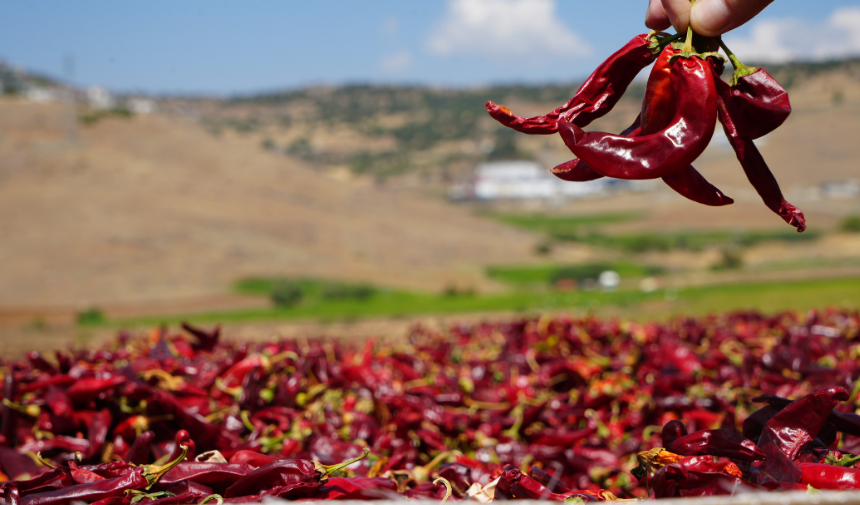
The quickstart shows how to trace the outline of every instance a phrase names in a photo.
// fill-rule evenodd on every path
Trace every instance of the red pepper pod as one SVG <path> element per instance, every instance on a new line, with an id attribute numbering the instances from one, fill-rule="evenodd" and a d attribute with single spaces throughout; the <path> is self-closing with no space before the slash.
<path id="1" fill-rule="evenodd" d="M 722 206 L 734 203 L 733 199 L 727 196 L 720 190 L 707 181 L 691 164 L 674 173 L 662 177 L 663 181 L 672 189 L 682 196 L 697 203 L 710 206 Z M 560 179 L 571 182 L 586 182 L 604 177 L 582 160 L 577 158 L 559 165 L 552 169 L 551 173 Z M 641 132 L 640 128 L 626 130 L 631 132 L 629 136 L 635 136 Z M 623 131 L 621 135 L 626 135 Z"/>
<path id="2" fill-rule="evenodd" d="M 584 127 L 609 112 L 615 105 L 639 72 L 654 61 L 655 56 L 649 46 L 650 42 L 646 33 L 635 37 L 601 64 L 582 85 L 573 97 L 564 105 L 545 115 L 528 118 L 515 115 L 507 108 L 488 101 L 485 106 L 490 115 L 502 124 L 522 133 L 548 135 L 558 131 L 558 123 L 561 118 Z"/>
<path id="3" fill-rule="evenodd" d="M 602 178 L 605 176 L 597 172 L 586 163 L 577 158 L 561 164 L 552 169 L 551 173 L 562 180 L 572 182 L 586 182 Z"/>
<path id="4" fill-rule="evenodd" d="M 754 463 L 751 468 L 752 480 L 759 484 L 767 484 L 775 482 L 800 482 L 802 472 L 793 461 L 804 446 L 813 440 L 826 421 L 832 409 L 840 402 L 849 399 L 849 392 L 843 387 L 834 387 L 807 395 L 789 405 L 766 422 L 757 445 L 767 456 L 766 461 Z"/>
<path id="5" fill-rule="evenodd" d="M 675 440 L 688 435 L 688 431 L 684 423 L 679 420 L 671 420 L 663 426 L 661 434 L 661 439 L 663 446 L 668 448 Z M 674 450 L 669 452 L 675 452 Z"/>
<path id="6" fill-rule="evenodd" d="M 313 500 L 391 500 L 399 498 L 397 491 L 397 483 L 391 479 L 378 477 L 372 478 L 365 477 L 347 478 L 334 477 L 329 479 L 309 497 Z"/>
<path id="7" fill-rule="evenodd" d="M 590 493 L 580 491 L 570 491 L 563 493 L 554 493 L 536 480 L 522 473 L 519 468 L 514 465 L 505 465 L 496 488 L 495 498 L 513 500 L 546 500 L 563 502 L 571 498 L 579 498 L 583 501 L 601 501 Z"/>
<path id="8" fill-rule="evenodd" d="M 631 180 L 659 178 L 680 170 L 691 164 L 707 147 L 714 132 L 717 113 L 717 96 L 710 66 L 706 61 L 694 56 L 688 59 L 680 57 L 672 66 L 673 95 L 677 98 L 676 111 L 669 125 L 659 132 L 632 138 L 600 132 L 585 132 L 578 126 L 563 120 L 559 122 L 559 131 L 565 143 L 572 152 L 598 172 L 606 176 Z"/>
<path id="9" fill-rule="evenodd" d="M 686 167 L 676 172 L 662 177 L 662 180 L 671 188 L 679 194 L 694 202 L 709 206 L 723 206 L 733 204 L 734 200 L 723 193 L 720 189 L 715 187 L 708 181 L 691 165 L 687 165 Z"/>
<path id="10" fill-rule="evenodd" d="M 247 450 L 239 450 L 230 457 L 229 462 L 231 464 L 238 464 L 245 463 L 253 467 L 258 468 L 283 458 L 275 457 L 255 451 Z"/>
<path id="11" fill-rule="evenodd" d="M 80 484 L 45 492 L 22 497 L 20 505 L 41 505 L 64 504 L 74 501 L 96 501 L 111 497 L 116 497 L 124 495 L 126 490 L 144 489 L 149 483 L 143 474 L 143 469 L 135 469 L 121 477 Z"/>
<path id="12" fill-rule="evenodd" d="M 833 387 L 810 394 L 794 402 L 778 413 L 766 423 L 758 446 L 764 445 L 763 439 L 767 435 L 773 443 L 779 446 L 783 453 L 790 459 L 795 459 L 803 446 L 813 440 L 827 419 L 833 408 L 839 403 L 849 398 L 849 392 L 843 387 Z"/>
<path id="13" fill-rule="evenodd" d="M 729 85 L 723 81 L 715 73 L 714 78 L 718 93 L 718 116 L 727 137 L 748 179 L 762 199 L 765 205 L 789 224 L 797 228 L 798 232 L 803 232 L 806 228 L 805 217 L 801 211 L 785 200 L 775 178 L 753 142 L 749 132 L 743 133 L 742 128 L 750 129 L 750 127 L 739 126 L 735 119 L 733 108 L 730 108 L 728 99 L 736 100 Z"/>
<path id="14" fill-rule="evenodd" d="M 315 461 L 300 459 L 288 459 L 275 461 L 260 467 L 244 476 L 225 490 L 224 498 L 255 495 L 273 487 L 283 487 L 285 492 L 293 488 L 302 488 L 306 492 L 310 492 L 319 487 L 328 475 L 353 463 L 365 457 L 370 453 L 366 448 L 361 456 L 335 465 L 325 466 Z"/>
<path id="15" fill-rule="evenodd" d="M 753 140 L 768 134 L 783 124 L 792 111 L 788 94 L 784 88 L 768 73 L 763 69 L 759 68 L 753 72 L 738 78 L 737 83 L 720 91 L 721 98 L 725 103 L 729 114 L 732 118 L 741 138 Z"/>
<path id="16" fill-rule="evenodd" d="M 686 456 L 708 455 L 724 457 L 744 461 L 756 461 L 766 459 L 766 455 L 750 440 L 734 432 L 724 429 L 699 430 L 698 431 L 678 438 L 666 447 L 667 451 Z"/>
<path id="17" fill-rule="evenodd" d="M 849 468 L 823 463 L 800 463 L 798 466 L 800 467 L 802 474 L 800 483 L 811 486 L 816 489 L 825 490 L 856 490 L 860 489 L 860 469 Z"/>

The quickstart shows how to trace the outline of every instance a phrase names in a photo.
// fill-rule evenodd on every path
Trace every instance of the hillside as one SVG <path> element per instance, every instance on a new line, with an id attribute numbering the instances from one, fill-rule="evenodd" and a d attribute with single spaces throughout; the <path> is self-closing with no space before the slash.
<path id="1" fill-rule="evenodd" d="M 546 240 L 540 233 L 517 229 L 477 215 L 475 210 L 587 216 L 623 212 L 637 219 L 601 225 L 600 234 L 655 234 L 675 230 L 784 230 L 785 224 L 762 205 L 719 133 L 696 167 L 737 203 L 719 210 L 693 204 L 667 190 L 547 205 L 533 202 L 476 207 L 448 204 L 442 196 L 450 183 L 470 176 L 476 163 L 490 159 L 532 158 L 549 168 L 571 156 L 556 136 L 531 138 L 501 128 L 484 113 L 483 102 L 489 98 L 525 115 L 546 112 L 566 100 L 577 85 L 540 87 L 513 86 L 470 90 L 352 86 L 227 99 L 160 99 L 157 114 L 127 117 L 90 115 L 86 124 L 75 119 L 89 111 L 58 104 L 34 104 L 13 95 L 0 100 L 0 253 L 0 323 L 27 324 L 40 320 L 72 322 L 77 312 L 96 305 L 111 315 L 183 313 L 266 305 L 265 299 L 235 295 L 232 286 L 239 279 L 255 276 L 298 276 L 350 280 L 436 293 L 450 286 L 482 292 L 500 288 L 484 274 L 488 265 L 618 259 L 622 253 L 583 243 L 555 243 L 549 256 L 537 256 L 535 246 Z M 860 198 L 827 193 L 824 183 L 839 188 L 859 179 L 860 60 L 835 63 L 786 65 L 769 69 L 790 87 L 794 112 L 784 126 L 758 144 L 791 201 L 806 211 L 811 231 L 830 233 L 846 216 L 860 215 Z M 786 247 L 781 241 L 743 247 L 744 264 L 765 267 L 778 260 L 856 268 L 857 235 L 835 235 Z M 701 276 L 721 257 L 719 248 L 641 254 L 637 260 Z M 634 85 L 612 113 L 593 127 L 618 131 L 634 118 L 641 102 L 642 85 Z"/>
<path id="2" fill-rule="evenodd" d="M 66 135 L 63 106 L 35 105 L 12 99 L 0 101 L 0 233 L 5 239 L 0 255 L 0 307 L 109 307 L 131 303 L 198 298 L 227 293 L 238 278 L 254 275 L 297 275 L 372 280 L 383 284 L 436 291 L 451 283 L 475 287 L 481 283 L 483 264 L 528 261 L 535 237 L 473 216 L 470 212 L 410 193 L 383 190 L 359 181 L 347 182 L 330 179 L 300 160 L 277 156 L 260 149 L 256 142 L 215 137 L 191 121 L 157 115 L 105 119 L 92 126 L 79 129 L 71 141 Z"/>

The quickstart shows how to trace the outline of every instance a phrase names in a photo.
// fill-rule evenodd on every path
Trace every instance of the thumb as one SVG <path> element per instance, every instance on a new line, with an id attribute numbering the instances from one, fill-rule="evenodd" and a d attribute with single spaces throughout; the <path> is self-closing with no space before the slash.
<path id="1" fill-rule="evenodd" d="M 725 33 L 749 21 L 774 0 L 698 0 L 693 6 L 690 16 L 690 22 L 695 32 L 705 36 L 717 36 Z"/>

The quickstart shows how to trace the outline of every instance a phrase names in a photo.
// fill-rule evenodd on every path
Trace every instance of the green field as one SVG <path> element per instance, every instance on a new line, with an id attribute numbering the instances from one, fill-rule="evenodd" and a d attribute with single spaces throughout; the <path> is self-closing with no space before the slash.
<path id="1" fill-rule="evenodd" d="M 555 216 L 540 214 L 498 214 L 491 216 L 501 222 L 528 230 L 542 232 L 551 240 L 575 242 L 633 253 L 652 251 L 666 251 L 674 249 L 700 250 L 710 247 L 745 247 L 768 241 L 781 241 L 790 242 L 815 240 L 821 236 L 817 233 L 808 231 L 801 234 L 792 229 L 783 229 L 776 231 L 747 231 L 737 230 L 657 232 L 626 234 L 606 234 L 600 230 L 603 225 L 637 220 L 643 218 L 643 214 L 631 214 L 602 214 L 571 216 Z"/>
<path id="2" fill-rule="evenodd" d="M 694 316 L 730 310 L 757 310 L 768 312 L 783 310 L 804 310 L 834 306 L 846 308 L 860 308 L 860 278 L 836 278 L 797 281 L 738 283 L 676 289 L 667 287 L 648 294 L 632 288 L 615 292 L 585 291 L 536 293 L 521 291 L 501 295 L 427 294 L 377 288 L 370 297 L 359 299 L 330 299 L 307 297 L 294 306 L 206 313 L 164 317 L 103 321 L 104 325 L 130 327 L 187 321 L 199 323 L 293 320 L 345 321 L 366 318 L 395 318 L 408 316 L 502 311 L 509 312 L 571 312 L 579 314 L 588 312 L 641 319 L 652 319 L 678 315 Z"/>

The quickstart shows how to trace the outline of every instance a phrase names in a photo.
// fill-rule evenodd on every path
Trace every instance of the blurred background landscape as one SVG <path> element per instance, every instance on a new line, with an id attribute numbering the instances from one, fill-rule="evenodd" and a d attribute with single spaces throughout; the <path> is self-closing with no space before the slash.
<path id="1" fill-rule="evenodd" d="M 232 20 L 242 39 L 264 40 L 266 45 L 218 53 L 216 41 L 184 74 L 169 70 L 177 65 L 167 43 L 184 24 L 204 42 L 220 35 L 237 6 L 196 3 L 190 12 L 137 13 L 142 23 L 124 33 L 112 23 L 131 13 L 90 3 L 68 15 L 82 22 L 106 27 L 100 36 L 51 27 L 66 14 L 21 6 L 4 19 L 0 48 L 0 348 L 7 352 L 90 342 L 118 331 L 188 321 L 225 324 L 228 334 L 265 337 L 275 333 L 399 333 L 418 320 L 436 323 L 547 310 L 651 318 L 734 309 L 777 310 L 832 306 L 858 308 L 860 290 L 860 9 L 840 0 L 812 16 L 800 2 L 779 2 L 725 40 L 746 63 L 764 65 L 789 91 L 794 112 L 782 128 L 757 142 L 789 201 L 805 212 L 809 229 L 801 235 L 766 208 L 748 182 L 720 128 L 696 168 L 736 203 L 715 209 L 684 200 L 659 181 L 560 183 L 547 172 L 572 156 L 557 136 L 525 136 L 499 126 L 482 106 L 490 99 L 526 116 L 545 113 L 566 101 L 596 64 L 641 31 L 646 1 L 622 1 L 630 13 L 614 14 L 616 8 L 557 4 L 549 0 L 450 0 L 414 12 L 390 2 L 372 2 L 364 16 L 377 16 L 348 35 L 354 38 L 371 29 L 384 44 L 374 49 L 352 47 L 337 25 L 350 26 L 351 8 L 330 0 L 317 7 L 281 6 L 284 23 L 316 34 L 293 33 L 278 46 L 263 19 L 273 17 L 263 4 L 252 3 Z M 590 128 L 618 132 L 632 122 L 641 106 L 646 71 L 610 114 Z M 339 50 L 376 55 L 360 72 L 351 61 L 340 75 L 328 74 Z M 245 58 L 292 71 L 282 75 L 239 71 Z M 113 45 L 140 59 L 135 74 L 133 57 L 107 63 Z M 144 50 L 152 27 L 165 28 L 165 39 Z M 802 27 L 821 35 L 802 44 L 790 36 Z M 619 16 L 609 31 L 587 32 L 610 15 Z M 225 74 L 222 81 L 207 72 L 207 58 Z M 251 14 L 263 24 L 258 33 L 241 19 Z M 324 71 L 303 70 L 315 54 Z M 282 46 L 301 54 L 294 62 L 279 52 Z M 335 9 L 331 25 L 323 25 L 325 8 Z M 200 27 L 201 12 L 220 21 Z M 556 41 L 543 40 L 547 28 L 556 29 Z M 170 63 L 145 68 L 160 55 Z M 579 49 L 558 52 L 558 41 Z"/>

